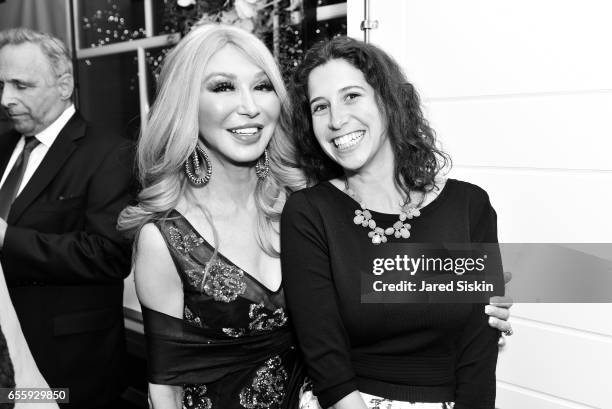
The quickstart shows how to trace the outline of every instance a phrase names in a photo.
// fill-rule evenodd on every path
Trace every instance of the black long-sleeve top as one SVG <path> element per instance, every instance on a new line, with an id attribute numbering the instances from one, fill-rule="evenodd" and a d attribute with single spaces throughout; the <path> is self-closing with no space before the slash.
<path id="1" fill-rule="evenodd" d="M 289 309 L 314 387 L 314 391 L 323 407 L 329 407 L 355 390 L 395 400 L 418 402 L 455 402 L 455 409 L 493 409 L 495 400 L 495 377 L 498 331 L 489 327 L 483 304 L 362 304 L 358 258 L 372 246 L 367 229 L 353 223 L 354 211 L 359 208 L 358 203 L 330 183 L 325 182 L 293 194 L 285 205 L 281 223 L 281 246 L 283 277 Z M 469 183 L 449 179 L 437 198 L 421 210 L 421 216 L 411 221 L 411 237 L 407 240 L 413 243 L 472 242 L 497 243 L 496 214 L 485 191 Z M 397 219 L 397 215 L 372 212 L 378 226 L 391 226 Z M 406 240 L 390 238 L 391 242 Z"/>

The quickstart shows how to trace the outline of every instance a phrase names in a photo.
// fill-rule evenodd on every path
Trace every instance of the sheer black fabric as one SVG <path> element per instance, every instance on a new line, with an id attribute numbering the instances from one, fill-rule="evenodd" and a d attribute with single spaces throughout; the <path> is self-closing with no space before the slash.
<path id="1" fill-rule="evenodd" d="M 182 281 L 184 296 L 184 311 L 182 320 L 142 307 L 147 342 L 150 383 L 180 385 L 184 388 L 183 405 L 187 408 L 207 409 L 212 408 L 247 409 L 292 407 L 297 398 L 301 377 L 300 362 L 288 324 L 282 287 L 273 292 L 219 253 L 212 259 L 214 249 L 177 210 L 172 210 L 168 219 L 157 224 L 167 244 Z M 206 275 L 204 272 L 208 263 L 212 263 Z"/>

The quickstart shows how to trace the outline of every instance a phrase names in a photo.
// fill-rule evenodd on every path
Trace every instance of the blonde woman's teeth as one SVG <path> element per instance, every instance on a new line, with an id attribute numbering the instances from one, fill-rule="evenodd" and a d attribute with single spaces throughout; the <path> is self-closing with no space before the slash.
<path id="1" fill-rule="evenodd" d="M 252 135 L 258 132 L 259 130 L 259 128 L 254 128 L 256 127 L 252 128 L 247 128 L 235 129 L 229 130 L 233 133 L 240 135 Z"/>

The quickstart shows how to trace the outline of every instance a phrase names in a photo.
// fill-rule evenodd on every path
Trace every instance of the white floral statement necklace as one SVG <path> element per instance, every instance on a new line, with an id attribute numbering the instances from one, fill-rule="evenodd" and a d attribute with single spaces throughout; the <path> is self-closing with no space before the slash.
<path id="1" fill-rule="evenodd" d="M 378 227 L 364 201 L 350 188 L 348 180 L 346 177 L 344 181 L 345 193 L 357 201 L 362 209 L 355 210 L 355 215 L 353 219 L 354 224 L 362 226 L 369 229 L 368 236 L 375 245 L 387 242 L 387 236 L 393 235 L 397 238 L 402 238 L 406 239 L 410 237 L 410 233 L 411 225 L 405 221 L 420 216 L 420 211 L 415 206 L 408 204 L 408 198 L 399 203 L 401 209 L 398 219 L 393 225 L 386 228 Z"/>

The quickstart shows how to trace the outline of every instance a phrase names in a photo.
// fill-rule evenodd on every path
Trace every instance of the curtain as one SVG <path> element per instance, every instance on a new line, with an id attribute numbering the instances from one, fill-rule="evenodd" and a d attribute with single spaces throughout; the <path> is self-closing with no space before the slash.
<path id="1" fill-rule="evenodd" d="M 15 27 L 25 27 L 40 31 L 49 33 L 63 40 L 67 45 L 71 44 L 69 36 L 69 25 L 67 19 L 67 8 L 70 0 L 6 0 L 0 3 L 0 30 Z"/>

